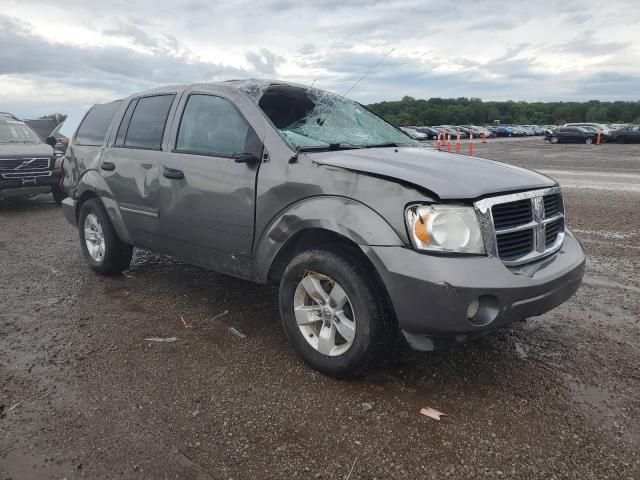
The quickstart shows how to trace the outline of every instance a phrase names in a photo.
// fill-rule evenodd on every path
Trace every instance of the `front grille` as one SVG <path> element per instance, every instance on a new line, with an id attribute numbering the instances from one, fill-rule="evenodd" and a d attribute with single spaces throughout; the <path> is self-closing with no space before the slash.
<path id="1" fill-rule="evenodd" d="M 517 265 L 535 260 L 556 251 L 561 245 L 564 238 L 564 216 L 563 199 L 558 187 L 484 199 L 475 204 L 480 215 L 488 253 L 497 256 L 507 265 Z"/>
<path id="2" fill-rule="evenodd" d="M 28 158 L 24 159 L 0 159 L 0 177 L 5 179 L 14 178 L 47 176 L 51 175 L 49 158 Z"/>
<path id="3" fill-rule="evenodd" d="M 494 227 L 497 229 L 506 228 L 530 222 L 532 219 L 531 203 L 529 199 L 502 204 L 495 205 L 492 210 L 493 214 Z"/>
<path id="4" fill-rule="evenodd" d="M 550 248 L 555 243 L 560 232 L 564 230 L 564 222 L 562 218 L 559 219 L 547 224 L 545 230 L 545 248 Z"/>
<path id="5" fill-rule="evenodd" d="M 500 257 L 506 260 L 511 260 L 516 259 L 529 253 L 533 250 L 533 229 L 528 229 L 526 230 L 502 234 L 497 236 L 497 244 Z"/>
<path id="6" fill-rule="evenodd" d="M 49 168 L 50 159 L 46 158 L 29 158 L 25 159 L 0 159 L 0 171 L 31 171 L 47 169 Z"/>
<path id="7" fill-rule="evenodd" d="M 551 194 L 543 197 L 544 201 L 545 218 L 549 218 L 556 214 L 563 212 L 563 203 L 561 194 Z"/>

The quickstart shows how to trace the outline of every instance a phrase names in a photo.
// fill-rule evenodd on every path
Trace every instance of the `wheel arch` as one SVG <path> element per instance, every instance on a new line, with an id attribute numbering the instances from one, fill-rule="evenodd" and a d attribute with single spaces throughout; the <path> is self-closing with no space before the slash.
<path id="1" fill-rule="evenodd" d="M 98 198 L 102 204 L 119 238 L 124 242 L 132 245 L 133 244 L 129 233 L 124 223 L 120 210 L 111 190 L 102 176 L 96 170 L 87 170 L 78 181 L 74 197 L 77 199 L 75 214 L 76 218 L 76 223 L 78 223 L 80 211 L 84 202 L 93 198 Z"/>

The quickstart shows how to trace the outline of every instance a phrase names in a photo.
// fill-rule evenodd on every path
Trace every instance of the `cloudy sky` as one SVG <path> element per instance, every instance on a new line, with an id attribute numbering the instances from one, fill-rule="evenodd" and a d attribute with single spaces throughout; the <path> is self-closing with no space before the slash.
<path id="1" fill-rule="evenodd" d="M 27 118 L 53 112 L 74 113 L 95 103 L 112 100 L 155 85 L 250 77 L 287 79 L 343 93 L 392 48 L 393 52 L 348 95 L 362 102 L 396 99 L 408 94 L 417 98 L 470 96 L 488 99 L 541 100 L 640 99 L 640 7 L 637 1 L 483 1 L 461 0 L 454 2 L 419 0 L 378 1 L 372 0 L 316 0 L 312 2 L 289 0 L 218 1 L 207 0 L 3 0 L 0 15 L 0 111 L 6 110 Z"/>

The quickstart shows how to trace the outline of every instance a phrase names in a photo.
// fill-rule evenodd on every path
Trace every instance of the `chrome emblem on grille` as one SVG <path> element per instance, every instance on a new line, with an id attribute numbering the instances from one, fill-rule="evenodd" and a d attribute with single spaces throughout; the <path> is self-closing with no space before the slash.
<path id="1" fill-rule="evenodd" d="M 532 214 L 533 220 L 537 225 L 534 227 L 533 232 L 534 250 L 541 253 L 545 251 L 545 226 L 544 222 L 545 216 L 543 197 L 535 197 L 531 199 L 532 207 Z"/>
<path id="2" fill-rule="evenodd" d="M 19 166 L 14 169 L 17 170 L 22 169 L 22 168 L 30 165 L 35 159 L 32 159 L 24 161 Z"/>

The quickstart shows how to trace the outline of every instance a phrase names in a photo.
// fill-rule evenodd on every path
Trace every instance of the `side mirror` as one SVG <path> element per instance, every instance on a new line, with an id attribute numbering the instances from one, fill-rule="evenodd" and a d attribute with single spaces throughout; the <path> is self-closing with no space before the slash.
<path id="1" fill-rule="evenodd" d="M 259 159 L 255 154 L 248 152 L 244 152 L 242 153 L 234 153 L 232 156 L 236 163 L 245 163 L 250 164 L 255 163 L 259 161 Z"/>
<path id="2" fill-rule="evenodd" d="M 52 136 L 49 136 L 44 140 L 46 144 L 50 145 L 52 147 L 56 147 L 54 146 L 58 143 L 56 138 Z"/>

